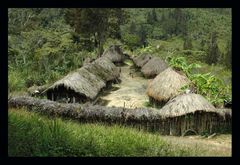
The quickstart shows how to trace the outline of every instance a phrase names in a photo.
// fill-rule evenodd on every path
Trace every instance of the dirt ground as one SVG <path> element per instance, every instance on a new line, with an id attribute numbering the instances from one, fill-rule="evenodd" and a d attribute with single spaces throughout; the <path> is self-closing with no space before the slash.
<path id="1" fill-rule="evenodd" d="M 103 102 L 105 106 L 111 107 L 113 106 L 118 107 L 135 108 L 144 107 L 144 103 L 148 102 L 148 98 L 146 94 L 146 90 L 147 84 L 149 80 L 146 79 L 142 77 L 140 72 L 136 72 L 134 68 L 130 67 L 133 65 L 129 60 L 124 66 L 121 66 L 121 73 L 120 75 L 121 83 L 117 84 L 113 84 L 113 89 L 100 98 L 102 102 Z"/>
<path id="2" fill-rule="evenodd" d="M 220 135 L 216 135 L 215 137 L 211 138 L 204 137 L 200 136 L 187 136 L 183 137 L 171 136 L 162 136 L 163 139 L 177 146 L 182 146 L 192 148 L 193 150 L 194 151 L 198 149 L 200 149 L 206 151 L 201 153 L 203 154 L 199 156 L 231 156 L 232 154 L 232 135 L 230 134 L 222 134 Z"/>

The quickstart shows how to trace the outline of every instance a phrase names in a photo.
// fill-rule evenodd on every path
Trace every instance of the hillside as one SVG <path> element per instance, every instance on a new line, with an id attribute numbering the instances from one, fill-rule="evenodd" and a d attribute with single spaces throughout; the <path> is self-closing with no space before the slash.
<path id="1" fill-rule="evenodd" d="M 9 122 L 8 147 L 10 156 L 231 156 L 232 109 L 232 17 L 231 8 L 112 8 L 8 8 L 8 116 Z"/>

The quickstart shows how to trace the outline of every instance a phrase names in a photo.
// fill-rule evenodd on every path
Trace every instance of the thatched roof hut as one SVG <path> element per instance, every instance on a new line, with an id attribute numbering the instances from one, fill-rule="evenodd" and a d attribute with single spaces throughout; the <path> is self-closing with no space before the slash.
<path id="1" fill-rule="evenodd" d="M 47 92 L 47 95 L 48 99 L 55 100 L 53 101 L 65 100 L 64 102 L 83 102 L 95 100 L 101 89 L 105 87 L 110 83 L 116 80 L 120 75 L 120 71 L 109 59 L 105 57 L 102 57 L 98 59 L 88 64 L 87 64 L 81 68 L 76 70 L 75 72 L 70 73 L 66 76 L 60 80 L 56 82 L 51 86 L 44 91 L 43 93 Z"/>
<path id="2" fill-rule="evenodd" d="M 133 59 L 134 64 L 138 67 L 142 67 L 144 65 L 152 58 L 151 55 L 145 54 L 143 54 L 134 58 Z"/>
<path id="3" fill-rule="evenodd" d="M 149 78 L 153 78 L 157 76 L 157 75 L 163 71 L 168 68 L 167 62 L 166 64 L 161 58 L 157 57 L 154 57 L 151 59 L 144 65 L 143 66 L 141 70 L 141 71 L 144 75 L 145 77 Z"/>
<path id="4" fill-rule="evenodd" d="M 200 134 L 206 132 L 211 134 L 218 132 L 231 132 L 231 110 L 227 109 L 221 110 L 217 109 L 202 96 L 198 94 L 191 93 L 187 94 L 180 95 L 170 100 L 164 107 L 159 110 L 160 115 L 165 118 L 169 123 L 165 129 L 165 130 L 169 130 L 169 135 L 184 135 L 190 132 L 196 134 Z"/>
<path id="5" fill-rule="evenodd" d="M 94 100 L 98 94 L 101 89 L 106 86 L 105 82 L 99 77 L 90 72 L 83 67 L 79 69 L 74 72 L 68 74 L 68 75 L 56 82 L 51 86 L 43 92 L 47 92 L 48 98 L 54 100 L 59 100 L 64 98 L 73 97 L 77 97 L 79 102 L 83 102 L 87 100 Z M 83 101 L 80 100 L 82 99 Z"/>
<path id="6" fill-rule="evenodd" d="M 210 103 L 202 96 L 198 94 L 191 93 L 189 94 L 184 94 L 177 96 L 174 98 L 168 101 L 166 105 L 162 108 L 160 110 L 161 115 L 165 117 L 175 117 L 184 115 L 190 113 L 194 113 L 197 111 L 212 112 L 216 112 L 216 108 Z"/>
<path id="7" fill-rule="evenodd" d="M 162 72 L 149 83 L 147 89 L 147 94 L 150 98 L 150 102 L 151 100 L 154 104 L 155 100 L 157 104 L 157 101 L 160 105 L 165 103 L 166 102 L 170 99 L 180 94 L 181 92 L 181 88 L 190 83 L 190 81 L 186 76 L 182 75 L 181 75 L 169 67 Z"/>
<path id="8" fill-rule="evenodd" d="M 84 66 L 85 69 L 97 76 L 104 80 L 105 82 L 112 81 L 116 79 L 120 76 L 120 72 L 119 68 L 116 67 L 109 59 L 105 57 L 102 57 L 95 60 L 95 61 L 88 65 Z"/>
<path id="9" fill-rule="evenodd" d="M 125 56 L 120 48 L 121 47 L 117 45 L 113 45 L 111 46 L 106 50 L 104 52 L 102 56 L 102 57 L 106 57 L 110 59 L 113 63 L 119 63 L 123 62 L 123 61 L 125 58 Z"/>

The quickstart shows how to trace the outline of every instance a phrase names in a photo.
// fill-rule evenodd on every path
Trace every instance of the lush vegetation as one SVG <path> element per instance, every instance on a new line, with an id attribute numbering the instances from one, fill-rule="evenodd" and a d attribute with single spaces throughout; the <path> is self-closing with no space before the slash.
<path id="1" fill-rule="evenodd" d="M 28 8 L 8 8 L 8 92 L 21 92 L 34 85 L 41 85 L 50 84 L 68 73 L 82 66 L 84 61 L 87 57 L 94 58 L 100 56 L 107 47 L 112 44 L 122 45 L 122 50 L 131 55 L 137 55 L 145 53 L 160 57 L 165 60 L 173 67 L 184 72 L 192 81 L 195 90 L 204 96 L 216 106 L 221 106 L 224 100 L 231 100 L 232 55 L 231 26 L 232 22 L 231 9 L 223 8 L 216 9 L 190 8 L 179 9 L 171 8 L 136 8 L 86 9 Z M 124 128 L 120 126 L 105 126 L 98 124 L 81 124 L 70 121 L 64 121 L 60 119 L 51 119 L 21 110 L 9 110 L 9 156 L 183 156 L 208 155 L 208 152 L 195 147 L 189 148 L 183 148 L 169 144 L 158 135 L 148 133 L 129 128 Z M 151 106 L 147 101 L 144 106 Z"/>
<path id="2" fill-rule="evenodd" d="M 42 85 L 53 82 L 70 71 L 80 67 L 86 57 L 95 57 L 101 54 L 103 50 L 111 44 L 122 44 L 123 50 L 132 54 L 139 54 L 145 52 L 165 58 L 168 56 L 185 56 L 188 62 L 202 62 L 208 70 L 211 65 L 218 68 L 222 68 L 220 74 L 231 75 L 231 59 L 232 55 L 231 50 L 231 9 L 188 9 L 160 8 L 152 9 L 150 8 L 128 9 L 45 9 L 38 8 L 32 9 L 16 9 L 10 8 L 8 20 L 9 24 L 8 29 L 8 44 L 9 92 L 24 90 L 33 85 Z"/>
<path id="3" fill-rule="evenodd" d="M 231 99 L 231 87 L 230 85 L 226 85 L 223 81 L 210 73 L 211 72 L 202 74 L 193 72 L 193 69 L 201 68 L 201 65 L 200 65 L 196 63 L 189 64 L 187 63 L 185 58 L 183 57 L 171 58 L 172 57 L 168 58 L 170 66 L 174 67 L 176 70 L 180 70 L 184 72 L 191 81 L 193 83 L 189 85 L 184 87 L 183 88 L 184 91 L 186 88 L 192 88 L 193 92 L 200 94 L 204 96 L 212 103 L 216 106 L 222 106 L 225 100 L 225 102 L 229 102 Z"/>
<path id="4" fill-rule="evenodd" d="M 174 145 L 161 138 L 161 136 L 157 134 L 153 134 L 126 127 L 116 126 L 118 125 L 106 126 L 99 124 L 79 124 L 77 122 L 53 118 L 51 119 L 32 112 L 28 112 L 23 109 L 11 109 L 9 112 L 8 150 L 9 156 L 192 156 L 209 155 L 210 151 L 204 149 L 199 146 L 184 147 L 182 146 Z"/>

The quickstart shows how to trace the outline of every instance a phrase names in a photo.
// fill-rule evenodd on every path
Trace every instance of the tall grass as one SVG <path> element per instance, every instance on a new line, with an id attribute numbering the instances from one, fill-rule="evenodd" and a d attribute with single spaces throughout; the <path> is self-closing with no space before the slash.
<path id="1" fill-rule="evenodd" d="M 31 113 L 24 110 L 17 110 L 11 109 L 9 112 L 8 148 L 9 156 L 192 156 L 201 155 L 203 152 L 197 147 L 193 148 L 179 147 L 172 145 L 161 139 L 161 136 L 157 134 L 153 134 L 141 131 L 131 128 L 127 128 L 115 125 L 111 126 L 96 124 L 81 124 L 71 121 L 64 121 L 60 119 L 50 119 L 35 113 Z"/>

